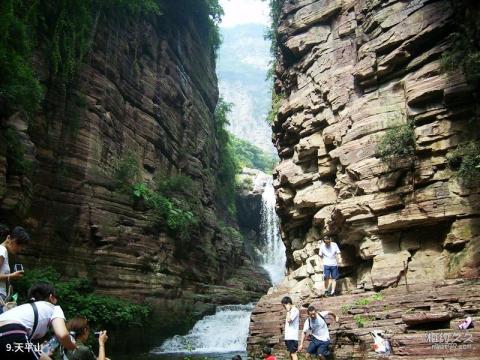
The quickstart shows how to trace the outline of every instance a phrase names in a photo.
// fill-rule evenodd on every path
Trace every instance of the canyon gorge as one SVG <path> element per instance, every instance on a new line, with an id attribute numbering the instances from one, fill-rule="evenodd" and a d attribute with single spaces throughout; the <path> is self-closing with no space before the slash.
<path id="1" fill-rule="evenodd" d="M 478 320 L 478 296 L 472 293 L 479 275 L 479 189 L 477 181 L 466 181 L 449 166 L 449 156 L 468 139 L 478 139 L 478 126 L 471 127 L 471 121 L 478 122 L 476 90 L 461 67 L 445 70 L 445 56 L 454 45 L 452 35 L 457 27 L 459 4 L 448 1 L 372 1 L 301 0 L 280 2 L 276 37 L 278 45 L 274 87 L 278 104 L 278 113 L 272 126 L 274 142 L 281 160 L 273 173 L 282 238 L 287 248 L 288 277 L 261 299 L 253 313 L 250 328 L 249 351 L 258 353 L 261 345 L 267 343 L 283 351 L 282 330 L 285 315 L 280 303 L 282 296 L 289 295 L 305 310 L 311 304 L 338 314 L 341 320 L 332 327 L 336 359 L 373 358 L 371 330 L 382 329 L 392 341 L 394 357 L 423 358 L 448 358 L 442 353 L 432 351 L 424 336 L 427 330 L 454 332 L 459 319 L 471 314 Z M 324 234 L 334 235 L 341 250 L 339 287 L 343 296 L 339 298 L 321 298 L 324 291 L 322 261 L 318 253 L 319 242 Z M 386 136 L 402 140 L 387 130 L 393 128 L 400 132 L 408 126 L 415 148 L 408 154 L 383 159 L 378 148 Z M 454 357 L 474 358 L 479 352 L 470 348 L 449 354 Z M 433 314 L 447 315 L 439 323 Z M 380 292 L 376 301 L 373 297 L 374 291 Z"/>
<path id="2" fill-rule="evenodd" d="M 53 267 L 64 277 L 90 280 L 94 293 L 150 306 L 148 321 L 177 335 L 152 350 L 163 359 L 172 352 L 189 353 L 190 340 L 200 349 L 214 349 L 224 322 L 229 336 L 236 338 L 235 320 L 242 324 L 242 342 L 220 343 L 231 351 L 244 351 L 251 358 L 260 358 L 263 346 L 270 345 L 279 360 L 289 358 L 283 340 L 285 313 L 280 301 L 287 294 L 299 306 L 303 324 L 309 304 L 339 314 L 339 321 L 328 320 L 335 359 L 373 359 L 379 356 L 372 348 L 371 330 L 382 331 L 392 344 L 392 359 L 478 359 L 480 334 L 478 327 L 461 333 L 457 326 L 467 315 L 480 322 L 480 186 L 478 182 L 480 163 L 478 91 L 480 75 L 478 3 L 468 0 L 269 0 L 274 24 L 268 35 L 273 40 L 272 95 L 261 77 L 266 64 L 255 56 L 267 50 L 258 40 L 262 25 L 243 25 L 224 34 L 235 41 L 228 54 L 238 64 L 231 70 L 226 60 L 221 71 L 231 78 L 220 87 L 244 109 L 232 125 L 225 116 L 231 106 L 221 98 L 217 76 L 221 8 L 217 0 L 168 0 L 64 2 L 57 10 L 54 2 L 41 0 L 46 15 L 32 22 L 36 38 L 24 47 L 32 47 L 31 63 L 42 97 L 35 108 L 25 108 L 34 95 L 15 103 L 4 82 L 0 88 L 0 224 L 25 226 L 33 239 L 15 260 L 27 269 Z M 280 159 L 271 174 L 239 166 L 228 158 L 235 149 L 225 127 L 229 125 L 245 143 L 254 142 L 268 153 L 274 147 Z M 324 298 L 323 262 L 318 252 L 323 235 L 332 235 L 342 251 L 337 296 Z M 460 337 L 453 352 L 435 348 L 432 334 Z M 72 47 L 57 39 L 68 32 L 68 17 L 74 30 L 70 39 L 84 39 Z M 0 75 L 6 79 L 10 69 L 0 46 Z M 197 320 L 218 310 L 214 329 Z M 242 34 L 249 37 L 254 50 L 242 49 Z M 254 123 L 264 116 L 272 119 L 272 124 L 262 123 L 257 132 Z M 272 98 L 272 111 L 266 115 L 264 95 Z M 204 342 L 203 325 L 208 327 L 208 347 Z M 470 163 L 474 175 L 461 172 Z M 28 21 L 29 11 L 16 20 Z M 270 125 L 272 138 L 265 140 Z M 21 67 L 21 77 L 29 72 Z"/>

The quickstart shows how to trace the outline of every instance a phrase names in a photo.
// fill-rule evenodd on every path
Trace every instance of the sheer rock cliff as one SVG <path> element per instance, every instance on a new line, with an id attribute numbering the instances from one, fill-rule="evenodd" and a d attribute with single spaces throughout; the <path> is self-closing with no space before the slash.
<path id="1" fill-rule="evenodd" d="M 268 320 L 264 314 L 276 311 L 282 295 L 289 294 L 303 306 L 320 301 L 322 309 L 329 309 L 330 301 L 319 299 L 324 290 L 322 261 L 318 254 L 319 240 L 326 234 L 335 235 L 341 251 L 339 291 L 354 294 L 398 287 L 406 302 L 415 301 L 404 286 L 449 286 L 448 278 L 479 278 L 480 246 L 479 183 L 463 181 L 448 165 L 448 155 L 466 140 L 479 137 L 468 121 L 478 121 L 475 91 L 460 68 L 446 72 L 442 66 L 442 55 L 453 46 L 451 34 L 458 30 L 453 2 L 422 0 L 409 1 L 351 0 L 284 0 L 278 26 L 275 92 L 281 99 L 279 111 L 273 125 L 273 140 L 280 156 L 280 163 L 274 172 L 278 214 L 281 220 L 282 238 L 287 248 L 289 276 L 261 300 L 253 314 L 248 349 L 253 351 L 266 342 L 283 350 L 281 330 L 284 315 L 279 311 Z M 385 161 L 380 158 L 378 144 L 389 129 L 407 123 L 414 123 L 415 154 Z M 345 331 L 355 347 L 365 343 L 356 331 Z M 353 347 L 351 354 L 343 353 L 340 358 L 358 358 Z M 390 316 L 385 325 L 404 324 Z M 453 356 L 474 356 L 466 351 Z M 401 333 L 409 330 L 404 327 L 391 333 Z M 478 306 L 470 311 L 478 316 Z M 454 328 L 454 320 L 444 328 Z M 427 356 L 424 352 L 415 355 Z"/>
<path id="2" fill-rule="evenodd" d="M 213 304 L 246 303 L 259 298 L 269 286 L 269 281 L 262 269 L 253 265 L 238 234 L 226 231 L 224 221 L 229 221 L 215 199 L 215 180 L 218 168 L 218 144 L 215 133 L 214 109 L 218 98 L 215 58 L 205 34 L 192 12 L 173 19 L 163 15 L 124 21 L 102 17 L 92 32 L 93 40 L 92 50 L 81 65 L 75 87 L 71 92 L 78 100 L 68 106 L 69 113 L 60 89 L 48 87 L 51 74 L 40 49 L 36 58 L 36 68 L 47 91 L 45 103 L 30 121 L 19 113 L 2 119 L 2 125 L 9 127 L 21 144 L 30 172 L 25 174 L 15 172 L 7 159 L 5 143 L 0 148 L 0 212 L 2 220 L 11 225 L 22 225 L 31 232 L 33 241 L 26 251 L 23 260 L 26 269 L 33 266 L 53 265 L 66 275 L 87 277 L 93 280 L 99 292 L 140 301 L 147 300 L 157 305 L 163 324 L 169 320 L 180 321 L 190 313 L 197 315 L 211 309 Z M 131 193 L 119 191 L 114 175 L 129 156 L 140 163 L 141 181 L 151 183 L 159 176 L 182 174 L 194 180 L 196 190 L 189 195 L 200 202 L 200 225 L 187 242 L 179 240 L 179 234 L 156 227 L 146 206 L 140 201 L 135 201 Z"/>

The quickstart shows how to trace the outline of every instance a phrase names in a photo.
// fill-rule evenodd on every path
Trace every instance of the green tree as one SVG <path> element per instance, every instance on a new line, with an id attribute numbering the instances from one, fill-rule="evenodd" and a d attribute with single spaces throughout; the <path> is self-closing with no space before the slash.
<path id="1" fill-rule="evenodd" d="M 148 306 L 133 303 L 120 299 L 108 296 L 98 295 L 94 293 L 94 287 L 92 282 L 84 278 L 69 278 L 68 280 L 61 277 L 60 273 L 53 268 L 48 266 L 40 268 L 34 268 L 25 273 L 24 277 L 17 281 L 15 289 L 18 291 L 21 301 L 26 301 L 28 289 L 34 284 L 40 281 L 45 281 L 54 285 L 58 298 L 67 318 L 71 318 L 77 316 L 85 316 L 89 321 L 91 327 L 116 328 L 128 327 L 135 325 L 140 326 L 146 324 L 150 310 Z"/>
<path id="2" fill-rule="evenodd" d="M 231 111 L 232 104 L 227 102 L 222 98 L 220 98 L 217 104 L 214 115 L 215 119 L 215 130 L 219 151 L 219 160 L 217 178 L 217 199 L 228 211 L 231 216 L 235 215 L 236 211 L 235 202 L 235 175 L 239 172 L 240 167 L 236 158 L 233 143 L 232 145 L 231 137 L 226 128 L 229 123 L 226 115 Z"/>
<path id="3" fill-rule="evenodd" d="M 231 139 L 234 149 L 235 156 L 237 159 L 238 163 L 241 168 L 245 167 L 257 169 L 262 171 L 266 173 L 271 173 L 273 169 L 277 162 L 273 154 L 269 154 L 264 151 L 258 147 L 248 142 L 233 135 L 231 135 Z"/>

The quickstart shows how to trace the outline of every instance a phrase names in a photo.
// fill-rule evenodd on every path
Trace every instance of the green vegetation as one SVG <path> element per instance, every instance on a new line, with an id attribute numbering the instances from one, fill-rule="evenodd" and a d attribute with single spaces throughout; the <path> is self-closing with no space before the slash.
<path id="1" fill-rule="evenodd" d="M 366 324 L 371 321 L 375 320 L 375 316 L 371 315 L 356 314 L 353 318 L 355 321 L 358 327 L 361 328 L 365 327 Z"/>
<path id="2" fill-rule="evenodd" d="M 0 114 L 21 110 L 32 113 L 39 108 L 44 96 L 38 77 L 32 67 L 33 50 L 38 48 L 43 52 L 50 71 L 49 88 L 57 88 L 62 96 L 67 97 L 70 86 L 74 83 L 80 65 L 90 50 L 98 22 L 107 18 L 124 23 L 130 18 L 140 16 L 144 19 L 148 19 L 148 15 L 161 15 L 165 11 L 170 18 L 180 18 L 193 17 L 199 26 L 199 34 L 206 34 L 213 52 L 217 50 L 221 42 L 218 25 L 224 12 L 217 0 L 193 0 L 178 2 L 173 2 L 166 0 L 61 0 L 54 3 L 44 0 L 1 0 L 0 5 Z"/>
<path id="3" fill-rule="evenodd" d="M 274 59 L 270 64 L 270 68 L 267 74 L 267 78 L 273 79 L 275 74 L 275 67 L 278 48 L 277 29 L 279 22 L 281 14 L 281 10 L 285 0 L 269 0 L 270 11 L 271 25 L 270 29 L 266 32 L 265 38 L 271 41 L 270 50 L 271 54 Z M 284 94 L 276 94 L 274 88 L 272 91 L 272 103 L 271 107 L 267 116 L 267 121 L 269 124 L 273 124 L 275 120 L 279 110 L 281 103 L 284 98 Z"/>
<path id="4" fill-rule="evenodd" d="M 144 201 L 147 206 L 154 211 L 156 223 L 160 225 L 164 222 L 169 229 L 178 233 L 181 239 L 186 239 L 189 235 L 189 231 L 191 227 L 198 224 L 198 219 L 192 211 L 193 206 L 187 201 L 172 197 L 169 197 L 162 193 L 159 189 L 153 190 L 146 184 L 142 182 L 134 185 L 133 184 L 132 191 L 134 198 Z"/>
<path id="5" fill-rule="evenodd" d="M 367 305 L 374 301 L 381 301 L 383 298 L 384 297 L 380 294 L 382 293 L 377 293 L 373 295 L 372 296 L 355 300 L 353 304 L 357 306 L 362 306 Z"/>
<path id="6" fill-rule="evenodd" d="M 128 192 L 131 187 L 140 180 L 141 171 L 139 161 L 136 156 L 133 152 L 127 152 L 124 156 L 114 163 L 115 170 L 113 176 L 115 183 L 116 188 L 124 192 Z"/>
<path id="7" fill-rule="evenodd" d="M 408 122 L 389 128 L 381 138 L 377 148 L 378 153 L 381 159 L 385 161 L 389 161 L 398 157 L 414 156 L 415 150 L 415 144 L 414 121 L 408 121 Z"/>
<path id="8" fill-rule="evenodd" d="M 467 182 L 470 182 L 478 179 L 480 174 L 480 141 L 471 141 L 464 143 L 460 144 L 452 153 L 447 154 L 447 158 L 448 164 L 450 168 L 457 171 L 457 176 Z"/>
<path id="9" fill-rule="evenodd" d="M 24 155 L 25 151 L 24 147 L 19 140 L 16 131 L 12 128 L 7 128 L 4 133 L 4 140 L 7 146 L 7 156 L 6 156 L 9 167 L 9 171 L 16 174 L 25 174 L 29 172 L 32 167 L 32 163 L 26 159 Z"/>
<path id="10" fill-rule="evenodd" d="M 441 63 L 443 71 L 454 71 L 460 69 L 462 69 L 469 82 L 474 84 L 480 80 L 480 51 L 475 46 L 472 39 L 465 35 L 464 33 L 457 32 L 450 35 L 451 40 L 453 45 L 451 49 L 443 53 Z"/>
<path id="11" fill-rule="evenodd" d="M 159 0 L 161 5 L 161 9 L 167 20 L 171 19 L 179 25 L 184 25 L 187 18 L 190 17 L 195 20 L 195 27 L 199 35 L 205 37 L 206 42 L 210 47 L 215 56 L 221 44 L 221 39 L 219 25 L 224 14 L 224 12 L 218 0 L 185 0 L 179 1 L 163 0 Z"/>
<path id="12" fill-rule="evenodd" d="M 345 304 L 341 306 L 341 310 L 342 314 L 346 314 L 353 308 L 357 306 L 365 306 L 369 304 L 374 301 L 379 301 L 383 300 L 383 297 L 381 293 L 375 293 L 375 294 L 369 297 L 367 297 L 355 300 L 353 303 L 349 304 Z"/>
<path id="13" fill-rule="evenodd" d="M 47 281 L 53 284 L 56 290 L 59 303 L 64 311 L 67 319 L 77 316 L 85 316 L 89 321 L 91 328 L 107 328 L 112 329 L 119 328 L 123 328 L 135 325 L 140 326 L 146 323 L 150 311 L 148 307 L 107 296 L 98 295 L 94 294 L 94 288 L 92 283 L 84 278 L 70 278 L 67 280 L 62 279 L 59 273 L 51 267 L 44 267 L 29 270 L 16 284 L 16 289 L 20 295 L 20 299 L 26 301 L 29 287 L 39 281 Z"/>
<path id="14" fill-rule="evenodd" d="M 209 43 L 215 55 L 217 55 L 217 53 L 222 41 L 220 34 L 219 25 L 224 14 L 223 9 L 217 0 L 206 0 L 206 4 L 208 9 L 208 17 L 209 21 L 208 34 Z M 195 2 L 198 4 L 198 1 Z"/>
<path id="15" fill-rule="evenodd" d="M 278 45 L 277 40 L 277 29 L 279 21 L 281 14 L 281 10 L 285 0 L 269 0 L 270 12 L 270 17 L 272 21 L 270 29 L 266 32 L 265 38 L 271 40 L 271 46 L 270 48 L 272 56 L 275 57 Z M 262 0 L 265 1 L 267 0 Z"/>
<path id="16" fill-rule="evenodd" d="M 471 102 L 474 108 L 474 113 L 478 114 L 478 93 L 480 82 L 480 2 L 473 0 L 460 0 L 452 3 L 454 10 L 456 31 L 450 35 L 451 44 L 451 48 L 444 52 L 441 60 L 442 70 L 446 72 L 454 71 L 461 69 L 466 77 L 467 81 L 475 89 L 472 93 L 473 100 Z M 447 155 L 448 164 L 451 169 L 457 172 L 458 177 L 468 183 L 477 180 L 480 173 L 480 141 L 478 138 L 478 116 L 479 115 L 475 115 L 468 125 L 466 133 L 468 140 L 458 145 L 456 149 Z"/>
<path id="17" fill-rule="evenodd" d="M 271 107 L 267 116 L 267 121 L 270 125 L 274 123 L 283 100 L 284 100 L 284 96 L 273 93 L 272 98 L 272 103 Z"/>
<path id="18" fill-rule="evenodd" d="M 351 304 L 343 304 L 341 307 L 341 313 L 345 315 L 348 314 L 349 310 L 351 310 L 351 309 L 353 305 Z"/>
<path id="19" fill-rule="evenodd" d="M 240 190 L 245 189 L 243 190 L 252 191 L 253 189 L 253 179 L 249 176 L 237 176 L 236 181 L 236 188 Z"/>
<path id="20" fill-rule="evenodd" d="M 243 236 L 237 229 L 230 226 L 226 226 L 221 220 L 219 223 L 219 228 L 222 233 L 227 237 L 230 239 L 240 240 L 243 239 Z"/>
<path id="21" fill-rule="evenodd" d="M 176 232 L 180 239 L 187 239 L 189 236 L 189 232 L 199 221 L 200 206 L 199 199 L 193 195 L 198 192 L 196 183 L 189 177 L 182 174 L 167 176 L 163 175 L 157 176 L 152 185 L 141 181 L 141 171 L 139 161 L 133 152 L 129 152 L 117 161 L 113 176 L 115 183 L 115 187 L 118 191 L 132 195 L 136 201 L 142 201 L 152 212 L 154 220 L 154 224 L 159 227 L 165 226 L 170 230 Z"/>
<path id="22" fill-rule="evenodd" d="M 0 114 L 10 113 L 17 109 L 22 109 L 28 112 L 33 112 L 38 108 L 43 97 L 43 91 L 37 76 L 34 72 L 32 66 L 32 58 L 33 44 L 30 26 L 32 16 L 28 5 L 30 1 L 6 0 L 0 1 Z"/>
<path id="23" fill-rule="evenodd" d="M 454 8 L 457 31 L 450 35 L 452 46 L 449 50 L 444 52 L 442 56 L 442 67 L 444 71 L 453 71 L 462 69 L 468 80 L 473 86 L 478 88 L 480 77 L 480 16 L 480 4 L 475 0 L 459 0 L 452 3 Z"/>
<path id="24" fill-rule="evenodd" d="M 217 196 L 217 200 L 228 212 L 230 216 L 234 216 L 236 213 L 235 198 L 235 177 L 240 169 L 238 161 L 235 156 L 235 152 L 230 135 L 226 128 L 229 123 L 226 115 L 231 111 L 231 104 L 220 98 L 215 109 L 215 128 L 216 138 L 218 142 L 219 150 L 219 159 L 218 172 L 216 180 Z"/>
<path id="25" fill-rule="evenodd" d="M 273 169 L 276 164 L 276 160 L 273 155 L 267 153 L 258 147 L 245 140 L 238 138 L 234 135 L 230 135 L 234 151 L 234 153 L 240 167 L 241 168 L 245 167 L 257 169 L 267 173 L 271 174 Z"/>

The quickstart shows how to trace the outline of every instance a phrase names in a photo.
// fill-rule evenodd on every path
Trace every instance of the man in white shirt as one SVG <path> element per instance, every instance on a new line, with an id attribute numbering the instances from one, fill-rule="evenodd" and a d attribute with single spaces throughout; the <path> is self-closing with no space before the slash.
<path id="1" fill-rule="evenodd" d="M 333 241 L 331 236 L 328 235 L 324 237 L 323 242 L 320 246 L 319 254 L 323 261 L 324 273 L 323 271 L 324 278 L 325 296 L 335 296 L 336 281 L 339 275 L 337 261 L 336 256 L 340 254 L 339 246 Z M 330 287 L 332 292 L 327 291 Z"/>
<path id="2" fill-rule="evenodd" d="M 307 308 L 308 315 L 303 327 L 299 348 L 302 350 L 305 336 L 308 332 L 310 336 L 310 342 L 307 349 L 307 356 L 311 355 L 315 355 L 324 360 L 330 357 L 331 354 L 330 349 L 330 340 L 328 328 L 328 325 L 325 319 L 329 314 L 333 316 L 336 322 L 339 319 L 337 315 L 328 311 L 317 312 L 316 308 L 312 305 Z"/>
<path id="3" fill-rule="evenodd" d="M 299 321 L 300 314 L 298 308 L 293 305 L 292 300 L 289 296 L 285 296 L 281 302 L 283 306 L 286 310 L 285 328 L 284 332 L 285 344 L 289 352 L 291 360 L 297 360 L 298 343 Z"/>

